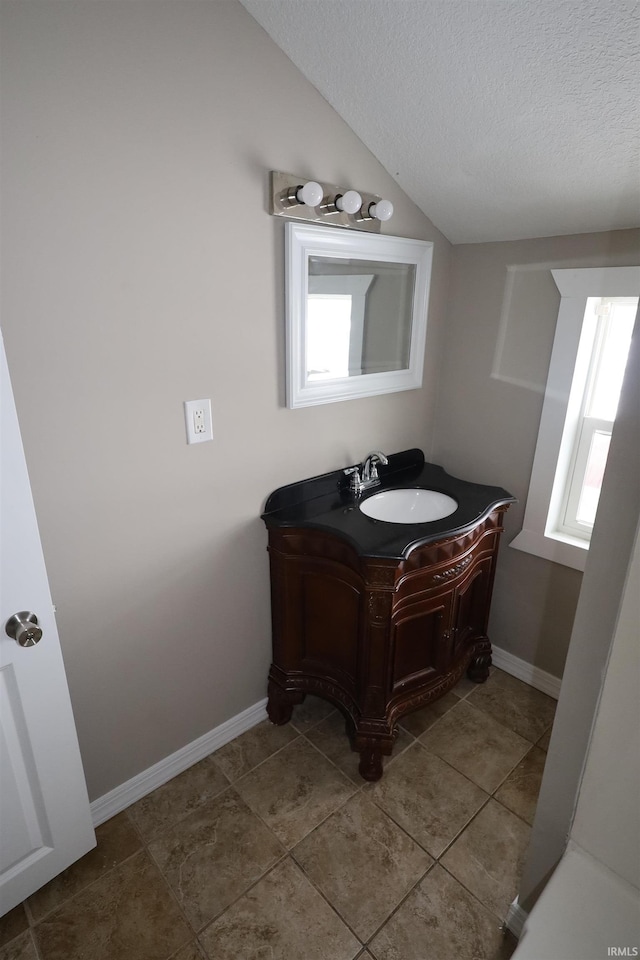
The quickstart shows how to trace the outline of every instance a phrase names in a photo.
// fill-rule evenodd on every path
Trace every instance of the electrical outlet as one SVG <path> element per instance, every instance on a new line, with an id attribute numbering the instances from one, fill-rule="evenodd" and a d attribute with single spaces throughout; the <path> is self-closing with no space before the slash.
<path id="1" fill-rule="evenodd" d="M 187 439 L 188 444 L 198 443 L 213 440 L 212 433 L 211 404 L 210 399 L 200 399 L 202 400 L 185 401 L 184 404 Z"/>
<path id="2" fill-rule="evenodd" d="M 193 410 L 193 418 L 194 434 L 199 435 L 206 433 L 204 411 L 200 407 Z"/>

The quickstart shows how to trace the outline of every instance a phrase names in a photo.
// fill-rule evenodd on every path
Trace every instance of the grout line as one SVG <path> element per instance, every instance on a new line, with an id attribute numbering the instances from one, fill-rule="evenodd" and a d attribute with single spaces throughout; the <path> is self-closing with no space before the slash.
<path id="1" fill-rule="evenodd" d="M 168 957 L 167 960 L 176 960 L 185 949 L 192 944 L 195 944 L 198 951 L 198 958 L 204 960 L 208 957 L 195 935 Z"/>
<path id="2" fill-rule="evenodd" d="M 37 960 L 41 960 L 42 954 L 40 950 L 38 941 L 34 929 L 30 927 L 29 932 L 30 937 L 34 950 Z"/>
<path id="3" fill-rule="evenodd" d="M 266 821 L 248 802 L 237 790 L 236 793 L 247 807 L 264 825 L 273 835 L 287 853 L 291 853 L 294 848 L 335 813 L 345 805 L 358 791 L 357 785 L 348 777 L 313 744 L 302 734 L 299 736 L 304 740 L 312 747 L 339 772 L 346 782 L 346 785 L 352 788 L 352 793 L 325 817 L 311 828 L 304 836 L 297 840 L 293 847 L 289 848 L 282 842 L 273 829 Z M 252 773 L 267 760 L 263 761 L 236 782 L 237 784 L 242 779 Z M 284 749 L 299 738 L 295 738 L 296 739 L 280 749 Z"/>
<path id="4" fill-rule="evenodd" d="M 328 898 L 312 877 L 308 874 L 303 865 L 296 860 L 291 850 L 290 856 L 293 863 L 302 873 L 305 878 L 330 908 L 332 912 L 336 914 L 339 919 L 349 930 L 360 944 L 361 950 L 365 948 L 363 940 L 337 908 Z"/>
<path id="5" fill-rule="evenodd" d="M 196 938 L 198 938 L 214 923 L 252 890 L 277 868 L 283 864 L 289 856 L 289 852 L 285 850 L 275 863 L 271 864 L 261 875 L 254 880 L 236 897 L 232 901 L 219 911 L 212 917 L 196 929 L 192 926 L 195 931 Z"/>
<path id="6" fill-rule="evenodd" d="M 130 811 L 135 804 L 121 812 L 127 815 L 127 817 L 139 836 L 141 841 L 145 846 L 154 841 L 162 833 L 176 826 L 193 814 L 201 810 L 211 803 L 217 801 L 226 793 L 233 788 L 233 783 L 228 783 L 225 787 L 214 795 L 198 804 L 191 809 L 159 827 L 152 833 L 146 836 L 142 829 L 130 813 Z M 147 795 L 149 798 L 154 793 Z"/>
<path id="7" fill-rule="evenodd" d="M 100 873 L 101 874 L 71 894 L 67 896 L 44 914 L 36 919 L 30 924 L 30 928 L 34 929 L 41 923 L 48 920 L 63 907 L 67 905 L 79 896 L 92 888 L 104 878 L 111 874 L 123 865 L 134 859 L 137 856 L 145 852 L 143 848 L 139 848 L 131 854 L 112 866 Z M 51 882 L 57 878 L 53 878 Z"/>
<path id="8" fill-rule="evenodd" d="M 212 923 L 274 869 L 287 858 L 288 851 L 282 842 L 259 814 L 251 808 L 244 798 L 235 790 L 232 783 L 224 792 L 233 791 L 237 799 L 244 805 L 251 815 L 255 816 L 280 846 L 282 852 L 276 861 L 265 869 L 255 880 L 234 899 L 200 926 L 195 926 L 185 913 L 178 900 L 168 879 L 150 849 L 148 843 L 143 840 L 146 851 L 178 904 L 180 911 L 196 938 Z M 157 836 L 154 834 L 154 838 L 150 838 L 149 843 Z"/>
<path id="9" fill-rule="evenodd" d="M 143 840 L 144 847 L 144 851 L 152 864 L 156 869 L 163 883 L 167 889 L 170 897 L 176 905 L 180 914 L 191 932 L 196 936 L 196 931 L 167 878 L 164 872 L 153 855 L 147 842 Z M 189 941 L 187 941 L 178 949 L 181 950 L 187 945 Z"/>
<path id="10" fill-rule="evenodd" d="M 23 908 L 25 912 L 27 919 L 29 927 L 33 927 L 36 921 L 34 919 L 32 911 L 27 899 L 22 902 Z"/>
<path id="11" fill-rule="evenodd" d="M 529 830 L 532 830 L 532 824 L 528 822 L 519 814 L 512 810 L 499 800 L 493 796 L 489 799 L 491 799 L 505 810 L 510 814 L 520 820 L 524 824 L 526 825 Z"/>
<path id="12" fill-rule="evenodd" d="M 290 747 L 300 739 L 305 737 L 304 735 L 298 732 L 295 727 L 297 735 L 262 760 L 257 763 L 243 774 L 230 782 L 230 786 L 234 787 L 261 767 L 276 756 L 285 750 Z"/>
<path id="13" fill-rule="evenodd" d="M 157 835 L 146 841 L 142 838 L 145 849 L 151 860 L 158 870 L 172 897 L 178 905 L 179 910 L 196 939 L 227 910 L 235 904 L 287 858 L 288 851 L 280 839 L 265 822 L 260 815 L 253 810 L 242 796 L 234 789 L 233 784 L 231 784 L 213 799 L 217 799 L 229 790 L 233 790 L 237 798 L 258 821 L 264 826 L 279 845 L 282 851 L 277 860 L 268 867 L 254 880 L 250 883 L 248 887 L 200 926 L 195 926 L 186 914 L 164 872 L 156 860 L 148 846 Z M 205 948 L 198 943 L 200 950 L 206 954 Z M 187 944 L 183 944 L 180 948 L 181 951 Z"/>
<path id="14" fill-rule="evenodd" d="M 328 719 L 335 713 L 342 713 L 339 709 L 331 704 L 332 708 L 328 714 L 320 719 L 312 723 L 304 730 L 295 725 L 295 710 L 296 706 L 303 706 L 298 704 L 294 706 L 292 716 L 288 722 L 301 734 L 304 735 L 309 731 L 315 728 Z M 322 701 L 326 703 L 330 703 L 330 701 Z M 314 694 L 310 694 L 309 695 L 314 696 Z"/>
<path id="15" fill-rule="evenodd" d="M 376 928 L 371 936 L 366 940 L 365 945 L 367 949 L 371 943 L 375 938 L 390 921 L 393 917 L 402 907 L 424 880 L 429 873 L 437 864 L 435 858 L 425 871 L 416 881 L 411 887 L 409 891 L 404 895 L 396 906 L 389 914 L 380 926 Z"/>
<path id="16" fill-rule="evenodd" d="M 456 842 L 460 839 L 463 834 L 487 806 L 492 798 L 489 794 L 481 805 L 470 817 L 464 825 L 454 837 L 449 841 L 445 847 L 437 857 L 438 863 L 445 856 Z"/>
<path id="17" fill-rule="evenodd" d="M 536 745 L 533 743 L 522 757 L 506 775 L 495 788 L 491 793 L 491 797 L 495 799 L 495 795 L 512 775 L 516 769 L 520 766 L 529 755 Z"/>
<path id="18" fill-rule="evenodd" d="M 454 881 L 462 887 L 474 900 L 480 904 L 483 908 L 495 921 L 497 925 L 502 929 L 505 919 L 504 917 L 500 917 L 496 912 L 480 899 L 472 890 L 468 888 L 462 880 L 454 875 L 442 862 L 440 865 Z"/>

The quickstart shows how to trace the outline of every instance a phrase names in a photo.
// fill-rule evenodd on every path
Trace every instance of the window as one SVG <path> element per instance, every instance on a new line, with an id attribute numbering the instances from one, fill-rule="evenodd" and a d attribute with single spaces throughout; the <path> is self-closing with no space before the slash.
<path id="1" fill-rule="evenodd" d="M 640 293 L 640 267 L 573 270 L 552 270 L 552 275 L 562 295 L 523 527 L 510 546 L 583 570 L 595 516 Z"/>
<path id="2" fill-rule="evenodd" d="M 586 377 L 576 364 L 568 407 L 580 408 L 575 424 L 566 416 L 562 446 L 566 443 L 570 451 L 568 471 L 557 470 L 554 484 L 555 500 L 560 503 L 559 513 L 548 515 L 547 532 L 552 536 L 557 531 L 589 541 L 594 522 L 632 334 L 639 298 L 588 298 L 581 335 L 588 341 Z"/>

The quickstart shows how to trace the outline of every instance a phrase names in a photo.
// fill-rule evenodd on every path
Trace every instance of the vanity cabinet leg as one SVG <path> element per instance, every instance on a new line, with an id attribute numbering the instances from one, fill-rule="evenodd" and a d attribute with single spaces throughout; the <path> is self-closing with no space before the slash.
<path id="1" fill-rule="evenodd" d="M 373 782 L 378 781 L 382 776 L 383 772 L 381 744 L 379 740 L 368 740 L 359 750 L 360 755 L 359 772 L 363 779 Z"/>
<path id="2" fill-rule="evenodd" d="M 271 722 L 276 725 L 283 725 L 289 722 L 292 716 L 293 706 L 303 702 L 305 695 L 297 692 L 289 693 L 285 692 L 277 685 L 270 681 L 268 685 L 268 695 L 267 710 L 268 716 Z"/>
<path id="3" fill-rule="evenodd" d="M 477 656 L 471 661 L 467 670 L 467 675 L 470 680 L 475 683 L 483 683 L 488 679 L 492 660 L 491 655 L 486 653 Z"/>

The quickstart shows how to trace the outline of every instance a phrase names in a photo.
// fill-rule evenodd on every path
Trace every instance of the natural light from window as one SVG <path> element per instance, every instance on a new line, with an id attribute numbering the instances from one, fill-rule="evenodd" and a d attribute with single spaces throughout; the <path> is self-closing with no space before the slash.
<path id="1" fill-rule="evenodd" d="M 349 377 L 349 363 L 351 328 L 352 296 L 348 294 L 309 294 L 307 301 L 307 334 L 306 357 L 307 379 L 313 381 L 345 377 Z"/>
<path id="2" fill-rule="evenodd" d="M 572 384 L 570 404 L 579 411 L 574 425 L 568 416 L 562 444 L 570 447 L 568 455 L 563 458 L 556 473 L 552 501 L 561 504 L 559 513 L 550 509 L 547 521 L 547 535 L 566 534 L 589 540 L 596 515 L 613 426 L 617 410 L 638 302 L 638 298 L 588 298 L 583 324 L 583 341 Z"/>

